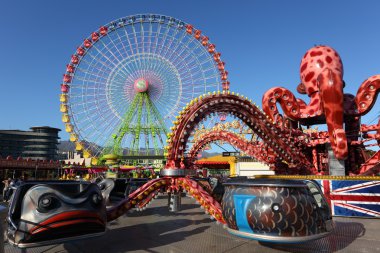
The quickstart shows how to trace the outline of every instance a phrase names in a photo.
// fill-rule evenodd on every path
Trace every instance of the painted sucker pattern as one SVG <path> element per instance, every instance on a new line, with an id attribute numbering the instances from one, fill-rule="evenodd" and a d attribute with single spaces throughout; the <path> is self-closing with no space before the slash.
<path id="1" fill-rule="evenodd" d="M 257 196 L 250 203 L 245 213 L 250 227 L 253 233 L 273 236 L 284 237 L 307 236 L 327 232 L 325 224 L 325 220 L 329 215 L 324 215 L 306 187 L 299 187 L 295 188 L 289 187 L 263 186 L 238 186 L 228 185 L 225 192 L 222 203 L 223 216 L 229 228 L 239 230 L 236 220 L 236 209 L 234 201 L 234 195 L 250 195 Z M 277 204 L 278 210 L 273 208 Z"/>

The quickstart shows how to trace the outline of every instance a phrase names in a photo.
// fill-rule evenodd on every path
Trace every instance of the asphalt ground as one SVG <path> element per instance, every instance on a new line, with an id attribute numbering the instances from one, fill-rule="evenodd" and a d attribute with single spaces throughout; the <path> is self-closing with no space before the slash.
<path id="1" fill-rule="evenodd" d="M 253 240 L 237 237 L 228 233 L 223 227 L 210 219 L 193 199 L 186 197 L 182 197 L 182 209 L 177 213 L 172 213 L 168 211 L 166 196 L 161 196 L 153 201 L 150 207 L 143 211 L 131 211 L 109 224 L 105 235 L 98 237 L 56 245 L 27 249 L 26 252 L 44 253 L 61 253 L 68 252 L 72 253 L 129 252 L 145 252 L 154 253 L 158 252 L 173 253 L 214 253 L 224 252 L 233 253 L 256 252 L 363 252 L 380 252 L 380 219 L 349 218 L 335 217 L 335 231 L 325 238 L 300 244 L 285 244 L 263 243 Z M 6 243 L 5 252 L 10 253 L 23 251 Z"/>

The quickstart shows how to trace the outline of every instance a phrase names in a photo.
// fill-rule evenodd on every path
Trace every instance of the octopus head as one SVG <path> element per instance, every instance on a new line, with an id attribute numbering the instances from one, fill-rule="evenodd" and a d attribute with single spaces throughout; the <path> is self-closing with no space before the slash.
<path id="1" fill-rule="evenodd" d="M 328 69 L 338 74 L 343 78 L 343 67 L 341 59 L 339 55 L 332 47 L 319 45 L 312 48 L 307 51 L 304 56 L 301 62 L 300 67 L 300 72 L 301 82 L 297 88 L 297 91 L 302 94 L 308 94 L 309 97 L 314 93 L 319 91 L 318 81 L 318 77 L 324 70 Z"/>

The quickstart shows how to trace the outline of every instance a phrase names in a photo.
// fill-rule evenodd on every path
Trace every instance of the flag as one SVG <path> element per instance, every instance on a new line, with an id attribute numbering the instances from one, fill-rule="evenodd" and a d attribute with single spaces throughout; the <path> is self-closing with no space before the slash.
<path id="1" fill-rule="evenodd" d="M 380 218 L 380 181 L 358 180 L 316 180 L 320 185 L 323 192 L 332 211 L 332 216 L 369 217 Z"/>

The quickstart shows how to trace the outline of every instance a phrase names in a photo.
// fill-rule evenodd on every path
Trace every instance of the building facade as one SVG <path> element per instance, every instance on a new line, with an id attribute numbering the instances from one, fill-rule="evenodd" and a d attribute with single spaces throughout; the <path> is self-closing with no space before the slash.
<path id="1" fill-rule="evenodd" d="M 65 162 L 65 164 L 72 164 L 76 163 L 77 164 L 87 166 L 91 166 L 91 158 L 84 158 L 82 153 L 75 152 L 73 151 L 66 151 L 60 153 L 60 160 Z"/>
<path id="2" fill-rule="evenodd" d="M 215 156 L 199 159 L 195 163 L 198 167 L 207 170 L 207 175 L 213 174 L 227 176 L 244 176 L 267 175 L 275 175 L 274 171 L 270 170 L 270 167 L 264 163 L 258 162 L 258 160 L 252 157 L 244 156 L 237 156 L 236 152 L 223 152 L 223 154 Z M 202 175 L 206 176 L 205 170 Z M 231 153 L 227 154 L 224 153 Z"/>
<path id="3" fill-rule="evenodd" d="M 30 127 L 31 131 L 11 130 L 0 130 L 0 156 L 4 158 L 11 155 L 14 159 L 19 157 L 24 158 L 30 158 L 34 160 L 58 160 L 58 149 L 57 147 L 59 138 L 58 133 L 61 129 L 45 126 L 39 127 Z"/>

